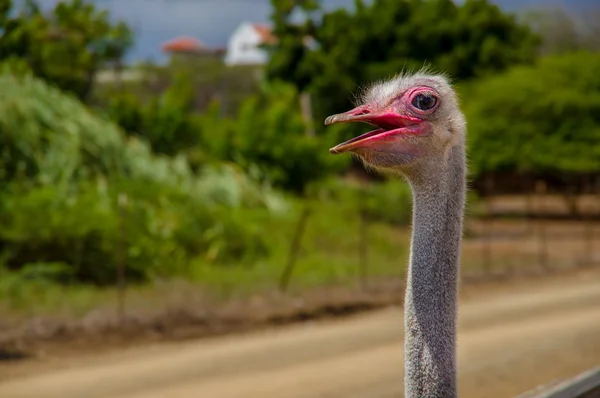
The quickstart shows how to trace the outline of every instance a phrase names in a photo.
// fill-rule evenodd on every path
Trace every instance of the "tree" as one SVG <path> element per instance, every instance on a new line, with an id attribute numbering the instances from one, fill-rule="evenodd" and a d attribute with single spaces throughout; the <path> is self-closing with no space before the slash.
<path id="1" fill-rule="evenodd" d="M 600 53 L 579 52 L 551 56 L 541 59 L 536 65 L 515 67 L 500 75 L 481 80 L 462 88 L 461 96 L 469 125 L 470 167 L 475 176 L 485 173 L 523 173 L 542 178 L 554 177 L 556 183 L 573 186 L 574 176 L 597 173 L 600 168 L 600 77 L 597 72 L 600 67 Z"/>
<path id="2" fill-rule="evenodd" d="M 94 80 L 95 75 L 101 67 L 112 66 L 119 70 L 123 58 L 133 43 L 132 32 L 124 22 L 111 23 L 107 10 L 97 10 L 94 4 L 83 0 L 72 0 L 68 2 L 58 2 L 51 12 L 45 14 L 35 1 L 27 0 L 17 11 L 11 1 L 3 0 L 0 9 L 0 23 L 4 32 L 0 40 L 0 61 L 15 58 L 24 60 L 36 75 L 66 91 L 72 92 L 84 101 L 88 99 Z M 13 16 L 15 11 L 19 12 Z"/>
<path id="3" fill-rule="evenodd" d="M 126 260 L 129 279 L 142 279 L 186 273 L 192 259 L 219 264 L 236 263 L 268 253 L 267 242 L 252 224 L 240 219 L 239 209 L 286 210 L 286 201 L 266 184 L 258 184 L 238 167 L 223 164 L 207 165 L 195 174 L 183 156 L 169 157 L 154 154 L 146 142 L 125 135 L 114 123 L 97 115 L 79 101 L 29 74 L 17 76 L 4 66 L 0 70 L 0 150 L 0 242 L 1 272 L 5 267 L 28 276 L 34 271 L 45 273 L 64 272 L 80 281 L 106 284 L 114 281 L 115 265 L 120 261 Z M 127 215 L 121 213 L 118 199 L 122 193 L 128 196 Z M 121 236 L 120 226 L 125 221 L 127 233 Z M 123 253 L 119 252 L 123 244 L 128 248 Z"/>
<path id="4" fill-rule="evenodd" d="M 107 115 L 130 135 L 142 137 L 149 143 L 154 153 L 174 156 L 188 149 L 200 144 L 199 126 L 193 113 L 194 89 L 191 78 L 187 73 L 183 72 L 176 75 L 173 83 L 164 92 L 145 101 L 130 92 L 117 92 L 110 96 L 107 106 Z"/>
<path id="5" fill-rule="evenodd" d="M 307 194 L 311 184 L 338 170 L 346 164 L 346 159 L 331 156 L 327 151 L 328 145 L 335 145 L 329 134 L 318 138 L 305 135 L 304 121 L 298 106 L 298 91 L 290 84 L 267 84 L 259 94 L 244 100 L 236 119 L 230 120 L 204 119 L 203 138 L 211 153 L 218 154 L 219 158 L 234 161 L 247 170 L 256 170 L 260 177 L 276 186 L 300 195 Z"/>
<path id="6" fill-rule="evenodd" d="M 266 76 L 270 79 L 277 79 L 282 77 L 286 80 L 294 83 L 300 92 L 304 91 L 311 81 L 312 75 L 309 70 L 304 70 L 300 65 L 308 54 L 309 48 L 306 44 L 306 40 L 314 35 L 316 26 L 313 19 L 309 18 L 311 13 L 319 10 L 319 0 L 271 0 L 272 10 L 271 18 L 274 23 L 273 35 L 278 38 L 276 43 L 271 43 L 264 46 L 270 53 L 269 63 L 266 70 Z M 307 18 L 301 23 L 293 20 L 294 12 L 300 12 Z"/>
<path id="7" fill-rule="evenodd" d="M 279 41 L 271 49 L 272 56 L 268 69 L 268 78 L 285 80 L 295 84 L 302 90 L 305 86 L 313 95 L 317 117 L 320 121 L 329 114 L 347 109 L 352 105 L 348 93 L 354 92 L 361 84 L 388 77 L 406 69 L 417 69 L 427 63 L 457 79 L 463 80 L 503 70 L 516 63 L 529 63 L 534 61 L 538 39 L 526 25 L 519 24 L 514 16 L 504 13 L 496 6 L 485 0 L 467 0 L 461 6 L 450 0 L 375 0 L 370 4 L 357 0 L 354 11 L 342 9 L 327 13 L 308 14 L 306 22 L 301 25 L 288 22 L 294 8 L 305 7 L 305 2 L 272 1 L 274 7 L 273 20 Z M 310 33 L 317 44 L 311 47 L 301 46 L 300 41 Z"/>

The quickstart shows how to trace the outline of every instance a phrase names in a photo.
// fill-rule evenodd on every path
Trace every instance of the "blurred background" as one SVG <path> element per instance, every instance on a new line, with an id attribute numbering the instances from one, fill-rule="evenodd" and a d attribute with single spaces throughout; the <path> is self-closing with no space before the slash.
<path id="1" fill-rule="evenodd" d="M 524 292 L 546 282 L 560 287 L 565 279 L 594 280 L 600 259 L 600 7 L 596 1 L 304 0 L 118 0 L 0 0 L 0 382 L 39 371 L 51 357 L 60 360 L 133 345 L 188 339 L 333 317 L 401 303 L 409 248 L 411 199 L 409 187 L 401 180 L 368 173 L 351 156 L 331 156 L 327 149 L 366 130 L 364 125 L 323 126 L 324 117 L 352 108 L 355 94 L 371 82 L 425 66 L 451 75 L 468 121 L 470 185 L 462 260 L 463 290 L 477 297 L 521 286 Z M 506 386 L 485 396 L 511 396 L 558 377 L 567 377 L 600 362 L 600 336 L 593 340 L 580 330 L 571 336 L 560 352 L 584 351 L 564 361 L 565 367 L 535 377 L 519 370 L 520 384 L 508 370 L 487 370 L 485 381 Z M 303 384 L 304 395 L 262 392 L 259 396 L 322 397 Z M 465 396 L 481 396 L 485 383 L 465 388 Z M 206 392 L 203 397 L 250 396 L 247 391 L 241 395 Z M 585 308 L 592 295 L 563 310 Z M 401 343 L 400 329 L 388 338 Z M 401 372 L 390 382 L 401 388 Z M 357 396 L 387 397 L 366 391 Z M 547 301 L 548 312 L 561 303 Z M 557 367 L 563 358 L 553 351 Z"/>

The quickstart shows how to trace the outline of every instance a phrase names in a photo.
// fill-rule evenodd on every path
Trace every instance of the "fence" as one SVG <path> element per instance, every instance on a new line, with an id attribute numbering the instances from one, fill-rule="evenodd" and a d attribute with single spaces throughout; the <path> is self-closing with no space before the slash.
<path id="1" fill-rule="evenodd" d="M 520 396 L 517 398 L 596 398 L 600 397 L 600 367 L 599 367 L 578 375 L 575 377 L 553 386 L 543 386 Z"/>
<path id="2" fill-rule="evenodd" d="M 512 247 L 515 252 L 526 255 L 528 263 L 544 271 L 550 271 L 554 268 L 592 266 L 595 262 L 596 236 L 595 232 L 598 216 L 597 202 L 600 198 L 593 194 L 583 195 L 578 198 L 578 214 L 572 214 L 565 199 L 558 195 L 548 195 L 543 184 L 538 184 L 534 194 L 520 196 L 497 197 L 491 196 L 486 201 L 485 211 L 475 227 L 481 237 L 481 261 L 484 269 L 491 271 L 498 258 L 502 259 L 507 247 Z"/>
<path id="3" fill-rule="evenodd" d="M 600 197 L 593 194 L 579 197 L 578 215 L 569 214 L 570 210 L 566 200 L 559 195 L 548 195 L 543 184 L 538 184 L 535 194 L 516 196 L 488 196 L 473 213 L 466 218 L 462 255 L 463 267 L 469 270 L 464 274 L 466 279 L 506 277 L 530 273 L 547 273 L 561 269 L 593 266 L 596 261 L 595 252 L 599 236 L 595 233 L 599 216 L 596 203 L 600 201 Z M 358 260 L 358 285 L 364 288 L 368 285 L 369 267 L 369 248 L 367 242 L 369 223 L 364 211 L 358 211 L 360 219 L 359 230 L 355 232 L 360 238 L 356 253 Z M 292 278 L 294 265 L 301 260 L 298 249 L 301 244 L 302 232 L 309 221 L 310 212 L 306 211 L 301 214 L 289 257 L 279 287 L 285 292 Z"/>
<path id="4" fill-rule="evenodd" d="M 570 215 L 570 204 L 560 195 L 547 193 L 543 184 L 538 184 L 535 193 L 530 195 L 488 195 L 475 206 L 469 207 L 465 221 L 465 229 L 462 247 L 462 276 L 465 281 L 478 280 L 504 279 L 527 274 L 545 274 L 567 269 L 590 267 L 596 263 L 596 251 L 599 244 L 600 234 L 596 233 L 600 218 L 600 197 L 592 192 L 577 199 L 578 216 Z M 358 241 L 355 249 L 356 285 L 364 292 L 377 287 L 373 285 L 375 279 L 371 270 L 373 263 L 369 241 L 371 223 L 365 210 L 361 208 L 355 212 L 357 230 L 347 231 L 349 238 Z M 300 213 L 294 232 L 290 237 L 287 258 L 281 266 L 279 281 L 272 281 L 284 295 L 294 283 L 295 268 L 303 258 L 303 240 L 307 226 L 316 221 L 314 212 L 307 204 Z M 126 318 L 126 274 L 125 247 L 120 247 L 121 254 L 115 278 L 117 297 L 117 318 L 121 324 Z M 122 221 L 119 227 L 122 235 L 126 233 L 127 197 L 122 195 L 119 199 Z"/>

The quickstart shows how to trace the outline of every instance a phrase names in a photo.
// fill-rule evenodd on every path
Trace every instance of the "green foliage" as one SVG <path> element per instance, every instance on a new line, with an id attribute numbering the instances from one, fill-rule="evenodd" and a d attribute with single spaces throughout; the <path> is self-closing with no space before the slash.
<path id="1" fill-rule="evenodd" d="M 183 74 L 177 77 L 174 83 L 162 95 L 154 96 L 145 103 L 137 96 L 129 92 L 121 92 L 111 97 L 108 103 L 107 115 L 124 129 L 129 135 L 141 137 L 149 143 L 153 152 L 173 156 L 187 149 L 200 144 L 200 133 L 197 118 L 193 113 L 194 94 L 187 75 Z"/>
<path id="2" fill-rule="evenodd" d="M 409 225 L 412 218 L 412 193 L 409 185 L 404 181 L 398 178 L 392 178 L 382 183 L 373 184 L 368 191 L 367 214 L 370 218 L 378 221 L 396 225 Z"/>
<path id="3" fill-rule="evenodd" d="M 391 225 L 404 226 L 409 224 L 412 216 L 412 195 L 409 184 L 395 176 L 380 182 L 358 182 L 347 179 L 334 178 L 323 181 L 317 188 L 321 200 L 347 204 L 356 212 L 362 211 L 370 220 Z"/>
<path id="4" fill-rule="evenodd" d="M 471 169 L 476 173 L 487 171 L 522 171 L 540 173 L 565 172 L 584 172 L 597 171 L 600 167 L 600 76 L 597 71 L 600 67 L 600 54 L 580 52 L 541 59 L 536 65 L 516 67 L 503 74 L 479 81 L 462 89 L 461 95 L 469 123 L 470 159 Z"/>
<path id="5" fill-rule="evenodd" d="M 268 77 L 272 80 L 280 79 L 293 82 L 300 91 L 304 91 L 310 84 L 312 77 L 312 71 L 300 66 L 309 52 L 305 39 L 314 36 L 316 27 L 313 21 L 309 18 L 303 23 L 291 20 L 295 11 L 300 10 L 305 14 L 319 10 L 319 0 L 271 0 L 272 11 L 271 18 L 274 23 L 273 33 L 278 39 L 277 43 L 272 43 L 264 46 L 270 53 L 269 62 L 266 72 Z"/>
<path id="6" fill-rule="evenodd" d="M 68 2 L 58 1 L 50 13 L 44 13 L 36 1 L 26 1 L 16 9 L 11 2 L 4 1 L 0 14 L 0 25 L 3 31 L 0 41 L 0 61 L 16 58 L 25 60 L 35 74 L 62 89 L 73 93 L 83 100 L 88 99 L 93 83 L 95 74 L 101 67 L 112 66 L 119 68 L 124 56 L 133 43 L 132 32 L 124 22 L 112 22 L 107 10 L 98 11 L 93 3 L 83 0 L 72 0 Z"/>
<path id="7" fill-rule="evenodd" d="M 113 280 L 115 266 L 122 254 L 131 278 L 136 279 L 185 273 L 192 258 L 215 263 L 227 263 L 265 255 L 267 251 L 265 240 L 253 228 L 241 222 L 235 209 L 280 210 L 285 209 L 285 202 L 267 186 L 258 185 L 232 165 L 206 166 L 194 174 L 183 157 L 168 158 L 154 155 L 144 142 L 133 138 L 128 139 L 116 126 L 95 116 L 76 100 L 28 75 L 16 77 L 5 70 L 0 76 L 0 133 L 2 148 L 0 155 L 0 182 L 2 186 L 0 216 L 3 227 L 0 236 L 2 260 L 10 269 L 19 269 L 40 263 L 65 263 L 78 280 L 107 283 Z M 118 205 L 124 194 L 127 199 L 127 205 Z"/>
<path id="8" fill-rule="evenodd" d="M 485 0 L 469 0 L 460 5 L 450 0 L 376 0 L 368 4 L 357 0 L 355 12 L 341 9 L 324 14 L 321 22 L 309 21 L 302 25 L 294 24 L 282 18 L 273 18 L 280 41 L 270 50 L 273 54 L 267 71 L 270 78 L 291 81 L 313 93 L 317 120 L 323 120 L 327 115 L 348 109 L 352 105 L 348 95 L 356 90 L 359 85 L 389 77 L 407 69 L 419 69 L 426 63 L 458 79 L 467 79 L 502 70 L 515 63 L 528 63 L 534 60 L 537 40 L 526 26 L 518 24 L 513 16 L 502 13 L 498 7 Z M 301 38 L 310 33 L 317 42 L 313 50 L 300 43 Z M 274 16 L 282 12 L 276 9 Z"/>
<path id="9" fill-rule="evenodd" d="M 107 114 L 131 135 L 142 138 L 148 142 L 154 152 L 172 156 L 181 153 L 185 154 L 195 169 L 208 162 L 233 161 L 258 179 L 297 194 L 304 194 L 310 183 L 341 169 L 348 159 L 331 156 L 326 150 L 335 143 L 331 135 L 317 138 L 307 135 L 307 127 L 300 110 L 298 93 L 293 86 L 281 83 L 265 84 L 258 93 L 243 100 L 235 117 L 222 117 L 222 105 L 214 101 L 202 115 L 193 111 L 194 94 L 190 88 L 192 84 L 191 76 L 183 72 L 164 93 L 143 103 L 137 96 L 127 92 L 113 96 Z"/>
<path id="10" fill-rule="evenodd" d="M 214 143 L 222 150 L 221 157 L 235 161 L 247 170 L 256 167 L 261 177 L 275 185 L 302 195 L 312 182 L 329 175 L 344 164 L 344 159 L 334 158 L 327 151 L 332 141 L 328 141 L 327 137 L 311 137 L 306 134 L 306 126 L 299 109 L 299 100 L 296 90 L 289 85 L 275 84 L 266 87 L 260 96 L 251 97 L 244 102 L 237 119 L 227 123 L 222 130 L 211 131 L 212 125 L 204 127 L 205 141 L 219 140 L 220 136 L 226 139 L 226 143 Z"/>
<path id="11" fill-rule="evenodd" d="M 175 309 L 190 310 L 207 304 L 207 296 L 213 299 L 253 297 L 272 292 L 288 257 L 290 240 L 293 235 L 304 200 L 292 199 L 290 208 L 283 217 L 275 217 L 264 211 L 250 212 L 242 209 L 236 216 L 239 221 L 253 225 L 259 235 L 267 237 L 269 248 L 268 256 L 248 260 L 242 264 L 237 260 L 227 264 L 211 263 L 200 257 L 191 260 L 185 278 L 162 278 L 152 283 L 131 285 L 127 286 L 126 309 L 128 314 L 171 312 Z M 341 285 L 350 287 L 355 286 L 359 271 L 360 218 L 357 209 L 352 203 L 320 200 L 314 204 L 301 245 L 301 250 L 290 287 L 293 293 L 309 288 Z M 114 314 L 115 293 L 113 287 L 107 288 L 74 284 L 67 286 L 55 283 L 55 276 L 30 276 L 31 271 L 5 272 L 0 267 L 0 312 L 3 316 L 3 321 L 10 324 L 11 318 L 40 315 L 57 317 L 72 320 L 94 313 L 96 317 L 105 314 L 112 321 Z M 407 263 L 409 235 L 383 223 L 373 222 L 368 224 L 369 277 L 373 279 L 395 277 L 401 278 Z"/>

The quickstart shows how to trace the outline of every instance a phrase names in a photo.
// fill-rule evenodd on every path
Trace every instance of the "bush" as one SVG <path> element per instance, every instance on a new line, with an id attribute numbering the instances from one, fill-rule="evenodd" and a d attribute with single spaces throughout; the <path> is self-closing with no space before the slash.
<path id="1" fill-rule="evenodd" d="M 154 152 L 169 155 L 184 154 L 195 171 L 207 162 L 232 161 L 249 171 L 256 178 L 297 194 L 303 194 L 310 183 L 338 170 L 349 161 L 345 158 L 331 156 L 327 151 L 334 143 L 334 134 L 316 137 L 307 136 L 305 122 L 300 112 L 300 104 L 297 91 L 291 85 L 277 84 L 265 85 L 259 93 L 248 97 L 242 101 L 237 115 L 232 118 L 222 117 L 221 105 L 214 101 L 202 115 L 193 112 L 194 94 L 190 88 L 194 84 L 191 76 L 182 73 L 165 93 L 144 103 L 131 93 L 119 93 L 110 101 L 108 115 L 132 136 L 141 137 L 149 143 Z"/>
<path id="2" fill-rule="evenodd" d="M 408 225 L 412 218 L 412 194 L 410 186 L 404 181 L 398 178 L 396 179 L 392 178 L 381 183 L 373 184 L 369 191 L 369 198 L 367 210 L 368 216 L 376 220 L 398 225 Z"/>
<path id="3" fill-rule="evenodd" d="M 565 172 L 592 172 L 600 168 L 600 74 L 600 54 L 580 52 L 543 58 L 534 66 L 516 67 L 505 73 L 476 83 L 461 90 L 469 125 L 470 163 L 474 174 L 489 171 L 548 173 Z"/>
<path id="4" fill-rule="evenodd" d="M 130 135 L 140 137 L 148 142 L 154 153 L 163 154 L 173 156 L 201 144 L 201 127 L 196 116 L 193 112 L 194 102 L 193 83 L 186 74 L 180 74 L 172 85 L 161 95 L 152 97 L 144 103 L 138 96 L 130 92 L 119 91 L 110 96 L 107 108 L 107 115 Z"/>
<path id="5" fill-rule="evenodd" d="M 400 178 L 392 177 L 381 182 L 368 182 L 362 183 L 346 179 L 329 179 L 325 180 L 315 188 L 321 200 L 333 201 L 341 206 L 348 206 L 348 211 L 355 212 L 363 211 L 370 220 L 382 222 L 393 225 L 408 225 L 412 217 L 412 193 L 409 185 Z"/>
<path id="6" fill-rule="evenodd" d="M 195 258 L 214 263 L 227 263 L 265 255 L 267 247 L 263 237 L 249 226 L 237 221 L 236 209 L 256 209 L 263 212 L 285 209 L 286 203 L 266 185 L 259 185 L 233 165 L 221 164 L 204 166 L 197 174 L 192 172 L 186 159 L 181 156 L 172 158 L 155 155 L 144 141 L 126 137 L 115 125 L 94 115 L 75 99 L 65 95 L 28 75 L 18 78 L 5 71 L 0 76 L 0 133 L 2 148 L 0 155 L 0 170 L 2 190 L 0 194 L 0 217 L 3 227 L 0 233 L 0 253 L 4 264 L 13 270 L 22 270 L 35 264 L 66 264 L 75 279 L 102 284 L 114 281 L 115 267 L 122 253 L 130 278 L 139 280 L 152 277 L 185 273 L 190 259 Z M 118 199 L 127 196 L 127 206 L 120 208 Z"/>
<path id="7" fill-rule="evenodd" d="M 261 95 L 251 97 L 243 102 L 236 120 L 219 119 L 213 114 L 205 119 L 203 130 L 205 132 L 204 141 L 213 154 L 217 154 L 218 158 L 235 161 L 247 170 L 254 169 L 258 177 L 277 186 L 297 194 L 303 194 L 311 183 L 331 174 L 345 165 L 348 159 L 330 156 L 328 150 L 333 143 L 331 135 L 313 137 L 306 135 L 306 126 L 300 111 L 298 94 L 292 86 L 281 84 L 275 84 L 264 87 Z"/>
<path id="8" fill-rule="evenodd" d="M 338 206 L 346 206 L 348 212 L 355 212 L 364 211 L 366 216 L 371 220 L 397 226 L 404 226 L 409 225 L 412 219 L 412 193 L 410 185 L 400 177 L 390 176 L 379 182 L 359 182 L 348 179 L 330 178 L 313 187 L 320 201 L 334 202 Z M 466 213 L 477 217 L 481 212 L 481 201 L 476 192 L 471 190 L 467 192 L 466 205 Z"/>

